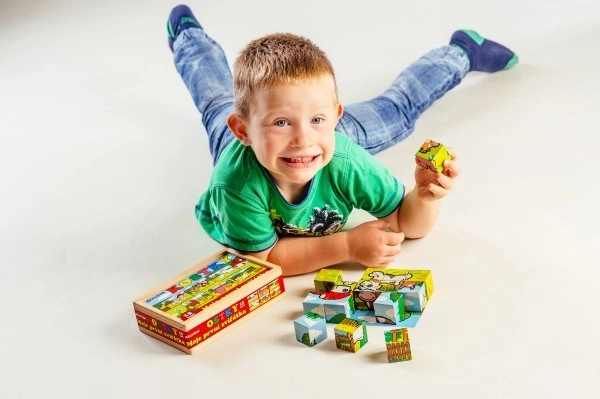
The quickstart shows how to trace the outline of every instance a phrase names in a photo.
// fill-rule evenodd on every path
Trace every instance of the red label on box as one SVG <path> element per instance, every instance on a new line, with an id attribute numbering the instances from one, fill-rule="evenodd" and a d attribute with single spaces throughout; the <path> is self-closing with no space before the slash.
<path id="1" fill-rule="evenodd" d="M 190 349 L 205 341 L 257 309 L 285 291 L 283 280 L 283 276 L 279 276 L 278 278 L 263 286 L 246 297 L 222 310 L 200 324 L 185 332 L 178 329 L 167 323 L 157 319 L 136 309 L 135 314 L 140 327 L 169 340 L 188 349 Z M 186 321 L 185 314 L 180 318 Z"/>

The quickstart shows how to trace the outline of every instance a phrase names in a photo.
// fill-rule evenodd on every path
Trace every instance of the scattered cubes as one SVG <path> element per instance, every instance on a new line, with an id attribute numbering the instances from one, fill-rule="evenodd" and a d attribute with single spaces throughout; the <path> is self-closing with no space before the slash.
<path id="1" fill-rule="evenodd" d="M 401 328 L 387 331 L 384 334 L 388 359 L 389 363 L 411 360 L 412 358 L 410 346 L 410 342 L 407 328 Z"/>
<path id="2" fill-rule="evenodd" d="M 303 302 L 303 309 L 304 313 L 312 312 L 320 315 L 325 318 L 325 311 L 324 307 L 325 301 L 320 292 L 313 291 L 308 293 Z"/>
<path id="3" fill-rule="evenodd" d="M 314 346 L 326 339 L 327 335 L 326 322 L 324 317 L 318 314 L 311 312 L 309 312 L 295 319 L 294 323 L 296 338 L 298 341 L 310 347 Z"/>
<path id="4" fill-rule="evenodd" d="M 335 340 L 337 348 L 343 350 L 354 353 L 364 346 L 365 346 L 368 340 L 366 325 L 363 321 L 350 318 L 346 318 L 334 327 Z"/>

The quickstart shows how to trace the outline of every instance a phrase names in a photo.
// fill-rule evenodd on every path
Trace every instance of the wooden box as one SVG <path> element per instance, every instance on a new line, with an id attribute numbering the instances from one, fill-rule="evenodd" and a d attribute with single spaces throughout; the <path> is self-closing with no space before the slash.
<path id="1" fill-rule="evenodd" d="M 189 354 L 218 337 L 266 308 L 281 298 L 285 291 L 283 276 L 279 266 L 247 255 L 241 255 L 229 250 L 219 252 L 135 300 L 133 306 L 140 331 Z"/>

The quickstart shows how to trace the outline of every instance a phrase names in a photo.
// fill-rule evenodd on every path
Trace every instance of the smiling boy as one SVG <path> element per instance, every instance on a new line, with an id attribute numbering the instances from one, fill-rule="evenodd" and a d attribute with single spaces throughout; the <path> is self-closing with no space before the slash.
<path id="1" fill-rule="evenodd" d="M 415 187 L 408 189 L 371 155 L 398 142 L 410 134 L 419 115 L 437 99 L 459 83 L 470 70 L 493 72 L 511 68 L 519 60 L 512 51 L 471 31 L 456 31 L 450 44 L 431 51 L 408 67 L 381 96 L 345 107 L 339 102 L 334 71 L 326 55 L 308 39 L 288 33 L 267 35 L 249 43 L 235 61 L 233 79 L 221 47 L 206 34 L 187 6 L 173 8 L 168 22 L 169 44 L 174 53 L 176 66 L 203 118 L 215 166 L 209 185 L 196 206 L 196 216 L 208 234 L 221 244 L 280 265 L 285 276 L 307 273 L 344 261 L 354 261 L 373 267 L 384 267 L 394 261 L 405 238 L 421 238 L 430 231 L 438 216 L 441 200 L 451 190 L 460 170 L 454 150 L 449 149 L 453 159 L 445 162 L 443 172 L 437 173 L 415 167 Z M 353 209 L 361 209 L 378 218 L 348 230 L 342 229 Z"/>

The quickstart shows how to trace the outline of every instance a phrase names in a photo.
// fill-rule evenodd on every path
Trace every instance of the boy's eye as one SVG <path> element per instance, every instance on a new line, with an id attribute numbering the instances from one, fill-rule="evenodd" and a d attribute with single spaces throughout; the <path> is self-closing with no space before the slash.
<path id="1" fill-rule="evenodd" d="M 283 127 L 288 125 L 286 124 L 288 124 L 286 120 L 277 120 L 275 123 L 276 126 Z"/>
<path id="2" fill-rule="evenodd" d="M 312 119 L 312 123 L 315 124 L 319 124 L 323 122 L 323 118 L 319 117 L 316 117 Z"/>

